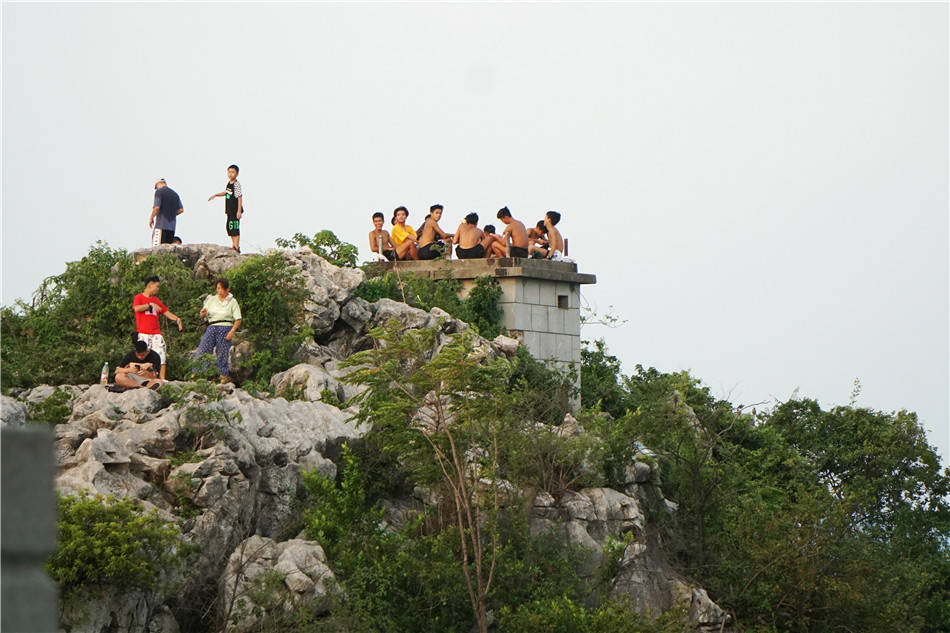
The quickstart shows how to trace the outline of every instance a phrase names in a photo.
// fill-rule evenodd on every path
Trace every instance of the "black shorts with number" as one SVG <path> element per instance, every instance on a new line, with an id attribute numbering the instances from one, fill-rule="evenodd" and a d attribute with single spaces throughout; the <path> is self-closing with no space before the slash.
<path id="1" fill-rule="evenodd" d="M 228 236 L 240 236 L 240 220 L 236 216 L 236 212 L 233 213 L 229 212 L 227 213 L 226 230 Z"/>

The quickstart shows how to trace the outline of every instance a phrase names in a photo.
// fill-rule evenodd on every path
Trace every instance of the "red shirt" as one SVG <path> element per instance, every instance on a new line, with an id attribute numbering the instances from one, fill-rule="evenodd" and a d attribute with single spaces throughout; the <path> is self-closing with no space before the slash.
<path id="1" fill-rule="evenodd" d="M 159 315 L 167 311 L 167 307 L 156 297 L 147 297 L 144 293 L 140 293 L 134 297 L 133 306 L 145 305 L 150 304 L 148 309 L 140 312 L 136 311 L 135 314 L 137 332 L 143 334 L 161 334 L 159 322 Z"/>

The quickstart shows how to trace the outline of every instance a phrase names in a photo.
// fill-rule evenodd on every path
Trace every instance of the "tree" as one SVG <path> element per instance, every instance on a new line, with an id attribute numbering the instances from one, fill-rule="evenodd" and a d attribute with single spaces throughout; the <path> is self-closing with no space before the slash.
<path id="1" fill-rule="evenodd" d="M 414 469 L 418 480 L 440 483 L 449 498 L 459 545 L 459 562 L 478 630 L 483 633 L 488 630 L 487 601 L 494 579 L 499 548 L 497 522 L 499 507 L 499 440 L 513 411 L 506 389 L 510 367 L 503 359 L 488 360 L 475 347 L 475 336 L 468 332 L 460 334 L 431 357 L 437 333 L 430 329 L 403 331 L 395 321 L 369 332 L 378 343 L 374 349 L 354 355 L 344 364 L 357 368 L 347 379 L 367 386 L 359 416 L 362 422 L 372 423 L 389 435 L 391 444 Z"/>

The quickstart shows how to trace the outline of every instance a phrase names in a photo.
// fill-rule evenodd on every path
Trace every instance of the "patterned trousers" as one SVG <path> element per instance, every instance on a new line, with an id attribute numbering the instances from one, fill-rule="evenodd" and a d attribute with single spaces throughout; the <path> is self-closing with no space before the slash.
<path id="1" fill-rule="evenodd" d="M 210 354 L 214 349 L 216 353 L 216 365 L 221 376 L 228 376 L 229 372 L 229 353 L 232 341 L 225 339 L 232 326 L 227 325 L 210 325 L 204 333 L 194 357 L 196 359 L 205 354 Z"/>

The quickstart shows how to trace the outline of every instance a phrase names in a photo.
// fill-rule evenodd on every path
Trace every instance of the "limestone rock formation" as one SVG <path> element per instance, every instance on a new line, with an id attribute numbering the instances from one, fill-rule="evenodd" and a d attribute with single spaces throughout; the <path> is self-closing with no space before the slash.
<path id="1" fill-rule="evenodd" d="M 2 401 L 3 425 L 25 424 L 31 407 L 41 405 L 58 390 L 69 411 L 66 422 L 55 427 L 58 490 L 62 493 L 88 492 L 137 499 L 168 522 L 178 525 L 185 540 L 196 546 L 197 554 L 183 576 L 162 584 L 187 597 L 201 587 L 217 586 L 217 596 L 205 596 L 200 611 L 217 604 L 217 613 L 237 631 L 254 627 L 254 607 L 267 608 L 323 598 L 333 590 L 333 576 L 319 543 L 286 537 L 300 529 L 293 521 L 294 505 L 302 493 L 302 472 L 309 469 L 334 477 L 342 444 L 371 432 L 354 421 L 355 410 L 335 407 L 361 392 L 344 380 L 350 370 L 339 366 L 346 357 L 373 344 L 366 331 L 395 319 L 402 329 L 437 328 L 432 355 L 470 326 L 435 308 L 427 312 L 385 298 L 371 304 L 353 295 L 364 275 L 360 270 L 336 268 L 306 249 L 279 251 L 304 277 L 310 296 L 306 319 L 318 336 L 297 351 L 300 364 L 272 377 L 271 385 L 278 397 L 264 397 L 227 385 L 172 383 L 160 393 L 142 389 L 115 394 L 99 386 L 38 387 Z M 593 577 L 609 562 L 620 570 L 611 585 L 611 592 L 629 597 L 639 612 L 657 612 L 688 600 L 692 620 L 704 626 L 719 626 L 725 616 L 700 588 L 691 587 L 669 568 L 643 510 L 643 501 L 660 495 L 654 471 L 645 458 L 628 466 L 626 489 L 592 488 L 566 492 L 557 499 L 546 493 L 537 494 L 531 507 L 533 533 L 553 532 L 569 544 L 582 546 L 589 551 L 581 572 Z M 113 590 L 88 601 L 87 618 L 67 608 L 60 618 L 72 633 L 118 630 L 146 633 L 177 633 L 182 615 L 175 598 L 159 590 L 149 593 Z M 214 245 L 160 246 L 133 253 L 139 261 L 152 252 L 171 252 L 203 278 L 217 277 L 250 256 Z M 437 500 L 431 491 L 420 490 L 410 500 L 385 500 L 386 524 L 395 527 Z M 478 339 L 474 355 L 485 358 L 511 357 L 519 350 L 517 341 L 500 335 L 492 341 Z M 264 606 L 245 599 L 257 580 L 280 577 L 281 585 Z M 583 429 L 570 415 L 561 426 L 546 430 L 567 438 L 583 434 Z M 610 541 L 627 543 L 618 561 L 604 561 Z M 520 492 L 504 481 L 512 501 Z M 247 355 L 254 351 L 234 346 L 232 352 Z"/>

